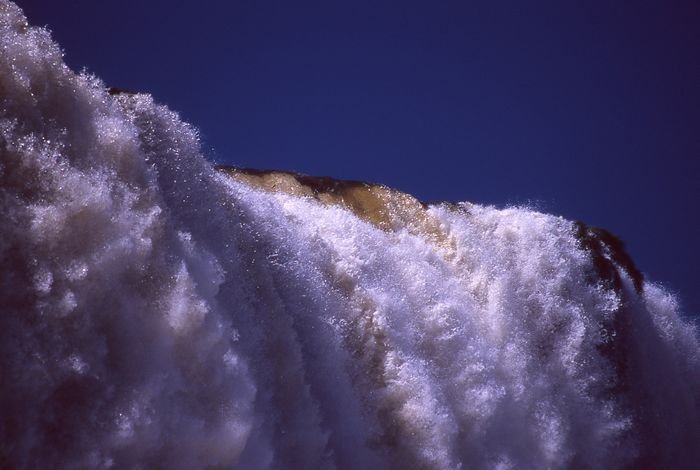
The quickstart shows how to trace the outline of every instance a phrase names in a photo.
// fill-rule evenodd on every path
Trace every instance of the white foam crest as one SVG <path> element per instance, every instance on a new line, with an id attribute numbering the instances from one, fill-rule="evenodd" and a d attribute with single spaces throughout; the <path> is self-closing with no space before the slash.
<path id="1" fill-rule="evenodd" d="M 481 467 L 504 459 L 535 464 L 543 461 L 555 466 L 569 463 L 575 457 L 591 464 L 611 458 L 607 442 L 629 428 L 625 417 L 616 414 L 614 404 L 602 396 L 611 372 L 595 349 L 597 336 L 585 330 L 598 326 L 587 315 L 605 318 L 616 307 L 607 293 L 583 284 L 571 271 L 588 269 L 590 262 L 578 247 L 569 222 L 522 210 L 499 211 L 478 207 L 470 218 L 435 209 L 457 242 L 457 261 L 453 262 L 427 241 L 404 232 L 388 234 L 356 219 L 343 210 L 285 196 L 276 196 L 305 240 L 323 240 L 324 244 L 314 243 L 317 255 L 307 261 L 318 260 L 319 270 L 329 272 L 355 308 L 345 312 L 334 312 L 331 323 L 356 326 L 344 329 L 349 341 L 358 341 L 361 335 L 370 336 L 357 348 L 378 349 L 376 358 L 367 358 L 364 368 L 379 367 L 381 378 L 367 378 L 379 383 L 365 384 L 363 401 L 376 400 L 373 406 L 388 412 L 393 432 L 405 433 L 401 439 L 416 440 L 394 458 L 404 463 L 413 458 L 425 459 L 424 464 L 448 468 L 460 461 Z M 582 441 L 593 439 L 585 453 L 577 454 Z M 596 438 L 589 438 L 592 427 L 600 431 Z"/>

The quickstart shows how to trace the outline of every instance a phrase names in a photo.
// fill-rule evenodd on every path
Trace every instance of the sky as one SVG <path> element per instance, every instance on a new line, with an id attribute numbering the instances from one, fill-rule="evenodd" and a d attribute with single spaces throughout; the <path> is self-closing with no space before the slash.
<path id="1" fill-rule="evenodd" d="M 425 201 L 464 201 L 501 206 L 527 204 L 544 211 L 605 228 L 621 237 L 642 271 L 680 296 L 683 313 L 700 319 L 700 31 L 700 1 L 481 1 L 287 0 L 171 1 L 17 0 L 32 24 L 48 27 L 65 52 L 66 62 L 75 70 L 86 69 L 114 87 L 151 93 L 156 101 L 167 105 L 200 130 L 206 155 L 217 163 L 377 182 L 408 192 Z"/>

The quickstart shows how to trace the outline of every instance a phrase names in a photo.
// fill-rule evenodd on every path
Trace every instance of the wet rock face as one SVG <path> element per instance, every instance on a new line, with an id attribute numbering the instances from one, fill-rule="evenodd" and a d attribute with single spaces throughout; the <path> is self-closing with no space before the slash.
<path id="1" fill-rule="evenodd" d="M 598 277 L 605 282 L 609 283 L 615 290 L 620 290 L 622 286 L 618 267 L 624 271 L 632 280 L 637 291 L 642 292 L 644 281 L 643 273 L 638 269 L 633 260 L 626 251 L 622 240 L 605 229 L 589 226 L 578 220 L 575 224 L 575 234 L 583 248 L 589 252 L 592 258 Z"/>

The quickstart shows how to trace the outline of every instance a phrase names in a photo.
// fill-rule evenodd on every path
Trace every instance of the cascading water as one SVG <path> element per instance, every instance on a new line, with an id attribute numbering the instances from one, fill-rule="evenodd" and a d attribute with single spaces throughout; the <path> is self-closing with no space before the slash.
<path id="1" fill-rule="evenodd" d="M 284 175 L 215 169 L 201 154 L 196 131 L 145 94 L 109 94 L 98 78 L 71 73 L 46 30 L 29 27 L 16 5 L 0 0 L 0 261 L 0 468 L 445 468 L 692 468 L 700 463 L 700 353 L 696 331 L 679 316 L 673 297 L 642 278 L 614 240 L 604 232 L 523 208 L 498 209 L 467 204 L 423 206 L 409 196 L 382 187 Z"/>

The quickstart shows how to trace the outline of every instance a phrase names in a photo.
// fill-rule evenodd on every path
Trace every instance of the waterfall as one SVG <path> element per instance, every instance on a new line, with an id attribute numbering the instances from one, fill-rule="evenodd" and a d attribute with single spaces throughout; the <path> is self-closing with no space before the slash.
<path id="1" fill-rule="evenodd" d="M 642 278 L 616 238 L 604 231 L 523 207 L 497 208 L 466 203 L 429 205 L 384 186 L 291 174 L 216 167 L 202 155 L 196 130 L 147 94 L 110 92 L 97 77 L 70 71 L 46 29 L 30 27 L 17 5 L 0 0 L 0 304 L 0 468 L 114 468 L 465 469 L 620 468 L 624 467 L 691 468 L 700 461 L 700 353 L 696 329 L 680 315 L 673 295 Z"/>

